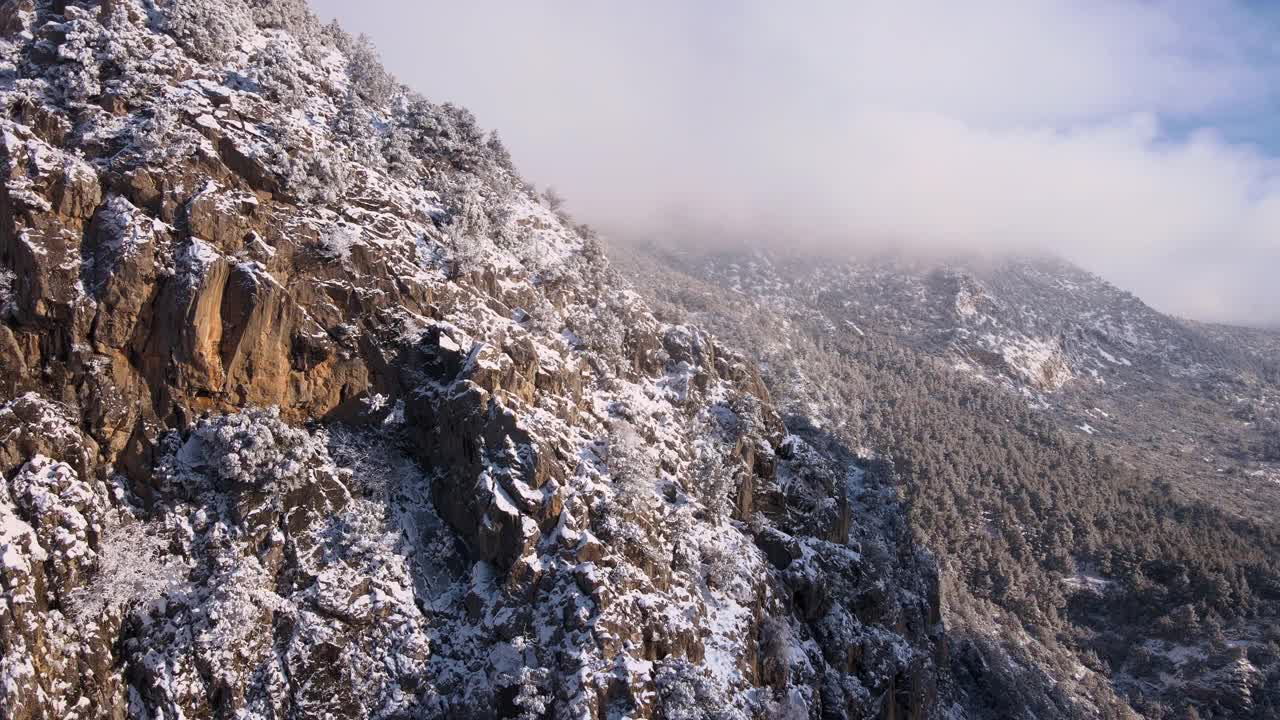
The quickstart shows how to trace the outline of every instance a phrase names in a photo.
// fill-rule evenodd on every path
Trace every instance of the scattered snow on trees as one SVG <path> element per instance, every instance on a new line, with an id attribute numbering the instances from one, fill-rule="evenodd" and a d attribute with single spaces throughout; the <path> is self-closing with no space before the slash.
<path id="1" fill-rule="evenodd" d="M 264 46 L 253 55 L 248 75 L 268 98 L 280 104 L 286 109 L 300 108 L 308 98 L 308 86 L 299 73 L 299 68 L 304 67 L 298 46 L 288 35 L 270 37 Z"/>
<path id="2" fill-rule="evenodd" d="M 104 492 L 97 491 L 89 482 L 82 480 L 71 466 L 37 454 L 21 468 L 10 483 L 13 500 L 32 525 L 51 563 L 49 569 L 62 579 L 60 586 L 74 586 L 94 561 L 95 554 L 90 540 L 101 531 L 105 512 Z"/>
<path id="3" fill-rule="evenodd" d="M 87 624 L 100 615 L 122 615 L 147 602 L 157 600 L 166 592 L 178 586 L 185 579 L 186 567 L 181 558 L 171 552 L 163 528 L 151 523 L 134 522 L 129 524 L 112 523 L 106 528 L 98 551 L 94 572 L 87 583 L 73 591 L 69 600 L 70 617 L 77 623 Z"/>
<path id="4" fill-rule="evenodd" d="M 251 408 L 239 413 L 201 420 L 174 457 L 174 467 L 181 482 L 195 472 L 210 472 L 218 479 L 230 485 L 285 492 L 307 481 L 315 469 L 326 464 L 324 449 L 306 431 L 289 426 L 280 419 L 279 408 L 264 409 Z"/>
<path id="5" fill-rule="evenodd" d="M 329 229 L 321 238 L 320 247 L 326 258 L 334 259 L 343 263 L 349 263 L 353 246 L 360 244 L 361 240 L 361 233 L 360 228 L 349 224 L 341 223 Z"/>
<path id="6" fill-rule="evenodd" d="M 6 318 L 15 310 L 15 288 L 16 276 L 14 272 L 6 268 L 0 268 L 0 321 Z"/>
<path id="7" fill-rule="evenodd" d="M 253 23 L 242 3 L 236 2 L 201 0 L 168 0 L 157 5 L 161 13 L 162 29 L 175 38 L 191 55 L 204 62 L 217 63 L 225 62 L 232 53 L 238 49 L 241 40 L 255 36 Z"/>
<path id="8" fill-rule="evenodd" d="M 376 50 L 367 36 L 362 34 L 351 43 L 346 49 L 348 60 L 347 70 L 349 74 L 352 89 L 365 101 L 375 106 L 382 106 L 389 102 L 397 88 L 397 83 L 385 70 L 378 58 Z"/>

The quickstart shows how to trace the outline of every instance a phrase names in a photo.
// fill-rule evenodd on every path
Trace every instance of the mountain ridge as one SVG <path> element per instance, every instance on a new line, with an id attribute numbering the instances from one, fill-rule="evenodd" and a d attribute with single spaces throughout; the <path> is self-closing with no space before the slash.
<path id="1" fill-rule="evenodd" d="M 462 108 L 428 102 L 386 76 L 367 43 L 316 21 L 302 1 L 82 2 L 19 0 L 2 6 L 0 264 L 4 269 L 0 355 L 0 521 L 4 565 L 0 704 L 6 717 L 678 717 L 927 716 L 950 690 L 938 669 L 937 576 L 906 534 L 891 534 L 896 499 L 877 490 L 857 502 L 880 522 L 851 524 L 847 456 L 787 435 L 753 366 L 695 327 L 658 322 L 609 265 L 598 240 L 518 177 L 502 144 Z"/>

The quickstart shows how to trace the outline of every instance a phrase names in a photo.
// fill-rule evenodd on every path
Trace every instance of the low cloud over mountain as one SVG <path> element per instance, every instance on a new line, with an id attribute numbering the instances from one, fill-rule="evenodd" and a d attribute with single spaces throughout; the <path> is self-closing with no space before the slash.
<path id="1" fill-rule="evenodd" d="M 1280 263 L 1279 139 L 1265 121 L 1279 105 L 1271 82 L 1280 56 L 1265 7 L 1230 3 L 984 2 L 962 6 L 932 3 L 700 4 L 657 2 L 622 10 L 585 3 L 527 4 L 498 13 L 484 3 L 414 6 L 383 0 L 354 7 L 331 0 L 318 0 L 314 8 L 374 37 L 392 69 L 428 95 L 462 101 L 505 135 L 529 177 L 564 190 L 578 214 L 617 235 L 686 232 L 690 226 L 722 236 L 778 237 L 781 242 L 886 243 L 969 250 L 1049 250 L 1084 265 L 1167 311 L 1204 319 L 1260 324 L 1280 322 L 1280 297 L 1269 275 Z M 469 50 L 482 37 L 484 53 Z"/>

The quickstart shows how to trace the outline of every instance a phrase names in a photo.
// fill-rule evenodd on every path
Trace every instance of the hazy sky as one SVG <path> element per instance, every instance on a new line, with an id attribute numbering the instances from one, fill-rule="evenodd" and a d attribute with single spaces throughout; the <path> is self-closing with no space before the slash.
<path id="1" fill-rule="evenodd" d="M 556 185 L 575 215 L 613 234 L 645 236 L 691 225 L 725 236 L 775 239 L 783 245 L 815 241 L 837 247 L 886 242 L 955 249 L 1049 249 L 1094 270 L 1162 309 L 1201 319 L 1280 324 L 1280 15 L 1269 2 L 1158 2 L 1017 0 L 845 2 L 506 0 L 312 0 L 318 15 L 373 37 L 387 66 L 407 84 L 436 101 L 452 100 L 473 109 L 483 126 L 499 130 L 525 176 L 539 185 Z"/>

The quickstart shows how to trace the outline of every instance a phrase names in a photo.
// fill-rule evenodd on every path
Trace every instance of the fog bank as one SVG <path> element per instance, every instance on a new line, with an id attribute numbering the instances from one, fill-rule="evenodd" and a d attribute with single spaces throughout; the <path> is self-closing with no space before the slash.
<path id="1" fill-rule="evenodd" d="M 884 243 L 952 251 L 1049 251 L 1071 259 L 1167 311 L 1205 320 L 1280 325 L 1280 134 L 1271 121 L 1280 103 L 1273 80 L 1280 65 L 1280 17 L 1261 3 L 1194 2 L 807 2 L 598 3 L 585 0 L 462 3 L 312 0 L 317 13 L 373 38 L 391 71 L 426 96 L 468 105 L 485 126 L 499 130 L 528 179 L 560 189 L 574 215 L 618 236 L 651 237 L 703 226 L 719 237 L 764 238 L 788 247 L 808 243 L 852 251 Z"/>

